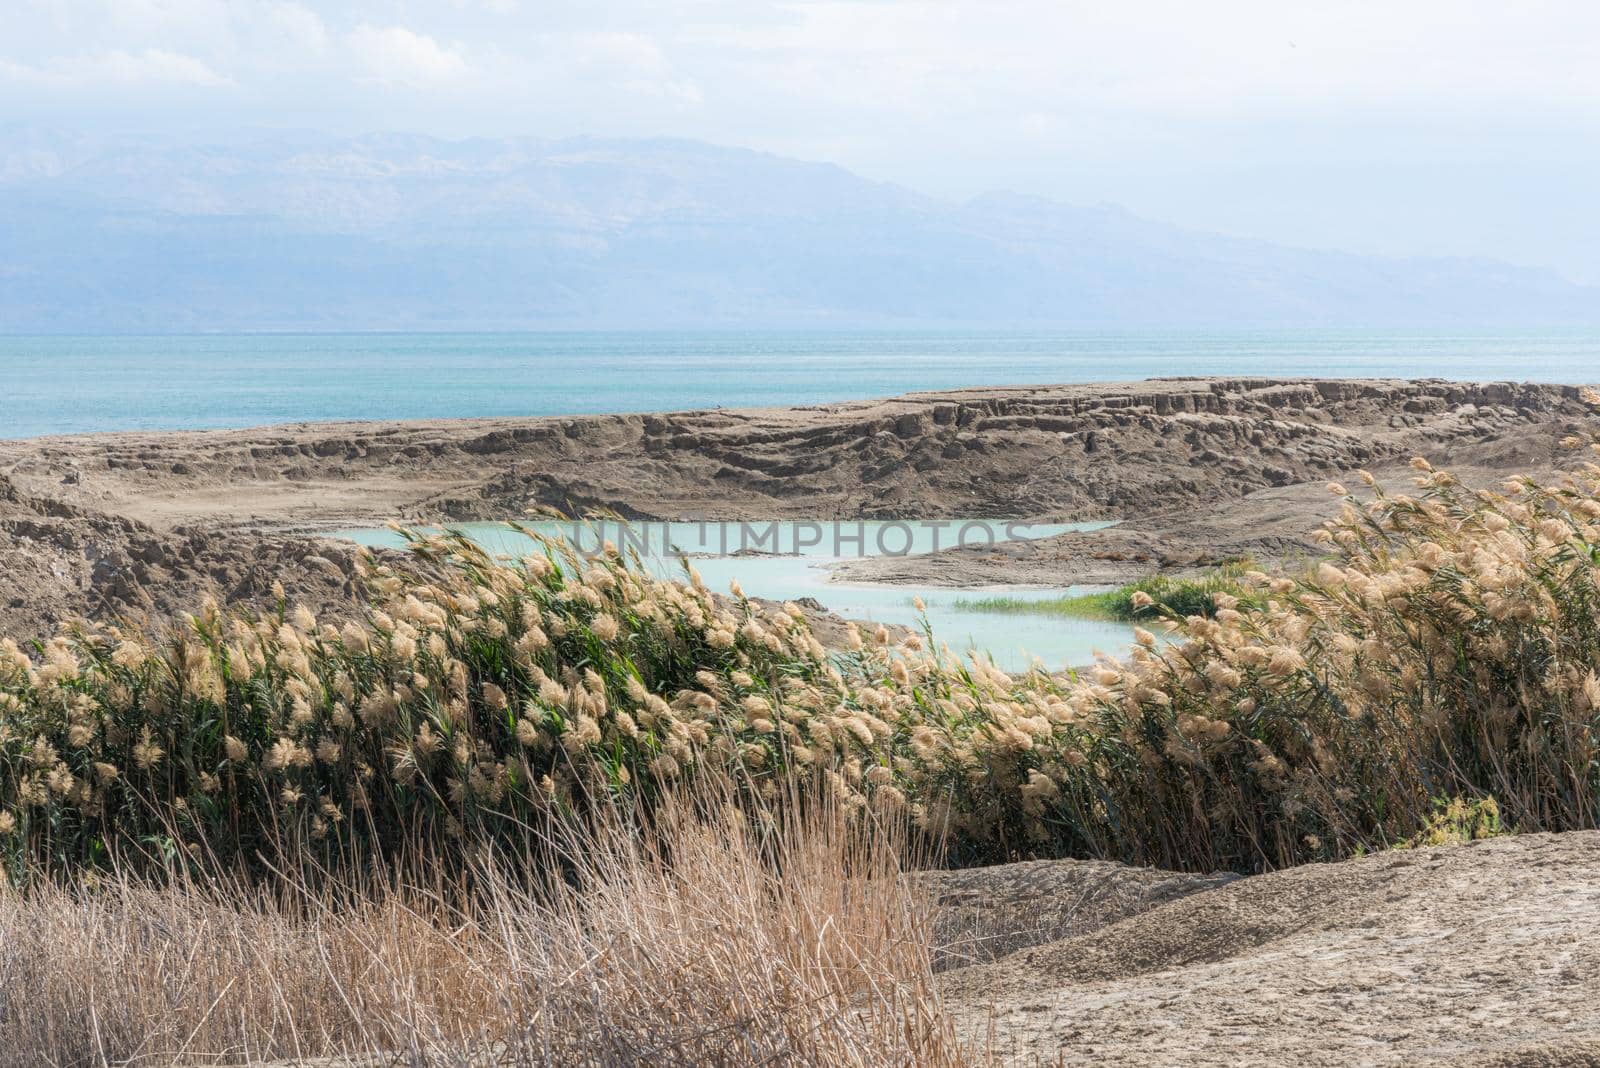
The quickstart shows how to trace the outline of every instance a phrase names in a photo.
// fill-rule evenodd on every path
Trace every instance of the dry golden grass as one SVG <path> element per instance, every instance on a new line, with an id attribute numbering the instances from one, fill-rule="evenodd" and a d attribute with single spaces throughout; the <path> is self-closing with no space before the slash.
<path id="1" fill-rule="evenodd" d="M 265 620 L 205 609 L 186 630 L 155 640 L 132 631 L 81 628 L 30 651 L 0 641 L 0 852 L 11 880 L 0 894 L 0 1029 L 12 1064 L 228 1063 L 381 1054 L 425 1063 L 964 1064 L 975 1056 L 957 1045 L 931 985 L 929 910 L 895 877 L 913 832 L 948 844 L 955 861 L 1084 855 L 1185 870 L 1261 870 L 1457 834 L 1594 828 L 1600 808 L 1600 467 L 1589 463 L 1561 482 L 1470 490 L 1419 462 L 1417 495 L 1347 494 L 1325 532 L 1329 557 L 1307 576 L 1245 576 L 1246 596 L 1217 595 L 1213 618 L 1170 619 L 1172 643 L 1144 633 L 1129 654 L 1076 677 L 1007 674 L 914 637 L 894 646 L 882 632 L 834 654 L 819 647 L 798 610 L 775 612 L 644 574 L 614 551 L 586 560 L 558 544 L 512 568 L 456 538 L 421 541 L 431 580 L 373 568 L 371 615 L 340 627 L 288 606 Z M 343 872 L 409 872 L 352 885 Z"/>
<path id="2" fill-rule="evenodd" d="M 693 804 L 676 797 L 657 812 L 646 835 L 629 819 L 609 818 L 553 837 L 548 860 L 567 871 L 568 882 L 531 884 L 486 861 L 473 868 L 469 891 L 456 874 L 351 887 L 278 885 L 271 891 L 186 879 L 164 886 L 120 876 L 70 888 L 46 880 L 0 894 L 0 1025 L 8 1065 L 235 1064 L 332 1059 L 334 1063 L 624 1065 L 965 1065 L 978 1060 L 958 1046 L 933 991 L 926 906 L 897 877 L 901 837 L 880 825 L 849 823 L 838 805 L 786 806 L 790 818 L 752 822 L 720 795 L 697 789 Z"/>
<path id="3" fill-rule="evenodd" d="M 1562 482 L 1470 490 L 1422 464 L 1419 494 L 1347 497 L 1325 533 L 1329 557 L 1307 576 L 1244 575 L 1245 598 L 1217 594 L 1213 618 L 1170 619 L 1172 644 L 1145 633 L 1132 650 L 1077 677 L 1006 674 L 979 657 L 964 661 L 918 636 L 893 645 L 882 631 L 837 654 L 818 645 L 799 610 L 768 612 L 739 596 L 720 600 L 698 583 L 655 580 L 613 551 L 582 560 L 563 544 L 506 567 L 459 538 L 421 539 L 431 581 L 374 568 L 370 617 L 340 627 L 290 607 L 263 619 L 241 619 L 211 608 L 160 642 L 130 631 L 79 629 L 31 651 L 0 641 L 0 856 L 15 877 L 213 857 L 230 871 L 262 873 L 263 856 L 305 878 L 358 857 L 424 857 L 457 868 L 486 843 L 516 844 L 530 823 L 622 799 L 647 806 L 662 786 L 711 771 L 734 779 L 746 804 L 775 797 L 790 780 L 826 780 L 848 809 L 907 814 L 964 862 L 1056 855 L 1110 858 L 1174 869 L 1255 871 L 1389 847 L 1423 832 L 1441 799 L 1494 800 L 1507 826 L 1528 831 L 1594 827 L 1600 798 L 1600 468 L 1590 463 Z"/>

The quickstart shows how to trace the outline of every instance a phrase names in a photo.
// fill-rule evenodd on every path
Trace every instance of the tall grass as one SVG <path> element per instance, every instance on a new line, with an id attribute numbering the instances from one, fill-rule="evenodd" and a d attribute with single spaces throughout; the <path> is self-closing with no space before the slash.
<path id="1" fill-rule="evenodd" d="M 903 813 L 967 863 L 1032 856 L 1092 856 L 1192 870 L 1262 870 L 1409 841 L 1428 826 L 1438 798 L 1493 799 L 1508 827 L 1553 831 L 1600 824 L 1600 468 L 1589 464 L 1564 481 L 1471 490 L 1420 463 L 1418 494 L 1346 498 L 1323 534 L 1329 559 L 1301 578 L 1247 574 L 1248 602 L 1218 592 L 1213 617 L 1170 618 L 1174 643 L 1143 633 L 1128 654 L 1075 678 L 1005 674 L 980 657 L 964 661 L 916 636 L 896 644 L 881 630 L 834 655 L 817 644 L 799 610 L 765 612 L 739 595 L 718 599 L 696 581 L 654 580 L 612 550 L 584 560 L 560 544 L 506 567 L 459 538 L 418 538 L 417 551 L 437 574 L 430 581 L 373 566 L 370 617 L 338 627 L 295 607 L 252 621 L 207 608 L 185 629 L 156 642 L 130 631 L 80 629 L 34 651 L 0 644 L 0 845 L 15 872 L 155 865 L 205 855 L 233 872 L 296 863 L 308 872 L 366 857 L 423 856 L 458 867 L 486 844 L 514 844 L 550 813 L 581 813 L 616 797 L 647 807 L 674 783 L 714 770 L 737 783 L 745 804 L 776 796 L 792 778 L 821 777 L 853 812 Z"/>
<path id="2" fill-rule="evenodd" d="M 724 791 L 696 789 L 664 803 L 642 837 L 633 819 L 613 814 L 545 841 L 564 880 L 530 882 L 483 857 L 468 892 L 452 872 L 423 867 L 406 878 L 260 886 L 184 878 L 160 886 L 122 873 L 73 889 L 48 880 L 0 893 L 0 1019 L 8 1066 L 206 1063 L 665 1065 L 965 1066 L 981 1059 L 957 1043 L 932 986 L 927 904 L 897 879 L 900 837 L 883 824 L 850 824 L 839 806 L 825 802 L 763 808 L 767 821 L 746 819 Z"/>

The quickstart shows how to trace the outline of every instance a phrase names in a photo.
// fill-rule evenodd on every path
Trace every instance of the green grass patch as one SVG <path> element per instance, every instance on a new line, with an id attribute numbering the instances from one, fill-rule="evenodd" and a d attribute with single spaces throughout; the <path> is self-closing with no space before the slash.
<path id="1" fill-rule="evenodd" d="M 1124 621 L 1130 621 L 1173 613 L 1183 617 L 1198 616 L 1210 617 L 1216 610 L 1215 595 L 1219 593 L 1242 598 L 1245 594 L 1240 579 L 1252 565 L 1247 561 L 1230 562 L 1196 578 L 1147 577 L 1111 590 L 1043 600 L 1031 600 L 1002 596 L 957 600 L 957 607 L 984 612 L 1046 615 Z M 1154 603 L 1140 607 L 1135 604 L 1136 595 L 1142 593 Z"/>

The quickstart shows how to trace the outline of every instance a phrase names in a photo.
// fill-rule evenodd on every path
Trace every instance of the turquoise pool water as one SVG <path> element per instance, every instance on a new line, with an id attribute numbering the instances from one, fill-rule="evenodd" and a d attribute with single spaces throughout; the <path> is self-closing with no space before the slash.
<path id="1" fill-rule="evenodd" d="M 936 638 L 956 650 L 985 649 L 1004 670 L 1022 670 L 1038 659 L 1051 669 L 1090 663 L 1097 652 L 1121 653 L 1132 641 L 1132 628 L 1122 623 L 1044 616 L 986 613 L 957 607 L 956 601 L 973 596 L 975 590 L 829 581 L 828 566 L 848 556 L 906 555 L 954 545 L 958 539 L 974 544 L 1104 527 L 1106 523 L 1028 524 L 991 520 L 935 522 L 856 521 L 833 523 L 622 523 L 611 521 L 583 524 L 544 522 L 526 524 L 544 535 L 568 538 L 584 550 L 594 550 L 606 539 L 636 552 L 647 567 L 662 576 L 682 576 L 685 563 L 696 568 L 709 587 L 725 592 L 736 579 L 748 595 L 779 600 L 813 597 L 841 616 L 868 623 L 920 625 L 913 598 L 921 596 Z M 491 552 L 516 557 L 527 553 L 531 541 L 503 524 L 481 523 L 455 526 Z M 404 540 L 391 529 L 376 528 L 336 531 L 333 535 L 371 546 L 399 547 Z M 1043 600 L 1102 587 L 1008 587 L 999 588 L 1009 597 Z"/>

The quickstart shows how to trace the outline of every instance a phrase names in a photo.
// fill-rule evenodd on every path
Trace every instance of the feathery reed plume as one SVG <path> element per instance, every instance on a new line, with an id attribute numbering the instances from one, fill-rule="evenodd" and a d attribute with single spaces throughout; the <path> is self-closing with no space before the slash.
<path id="1" fill-rule="evenodd" d="M 715 596 L 701 583 L 658 580 L 615 551 L 585 556 L 556 540 L 509 567 L 460 536 L 410 534 L 421 574 L 364 563 L 373 598 L 367 616 L 338 630 L 291 609 L 253 620 L 209 609 L 164 641 L 83 625 L 29 651 L 0 641 L 0 850 L 15 876 L 180 858 L 206 852 L 231 870 L 293 865 L 308 873 L 352 855 L 426 854 L 458 868 L 484 846 L 516 842 L 548 812 L 582 812 L 619 797 L 649 808 L 669 784 L 712 772 L 734 779 L 749 803 L 773 797 L 797 774 L 831 781 L 848 811 L 897 811 L 948 842 L 958 862 L 1049 855 L 1104 857 L 1190 870 L 1260 870 L 1405 842 L 1427 827 L 1438 798 L 1493 799 L 1507 826 L 1535 831 L 1593 827 L 1600 808 L 1600 466 L 1589 464 L 1551 486 L 1516 478 L 1497 490 L 1475 490 L 1418 463 L 1419 494 L 1348 498 L 1320 536 L 1330 555 L 1303 576 L 1244 573 L 1208 595 L 1207 612 L 1182 617 L 1153 597 L 1136 599 L 1140 611 L 1176 630 L 1169 644 L 1145 630 L 1124 658 L 1077 675 L 1005 674 L 980 655 L 957 660 L 931 639 L 895 643 L 883 629 L 830 654 L 812 637 L 803 614 Z"/>

